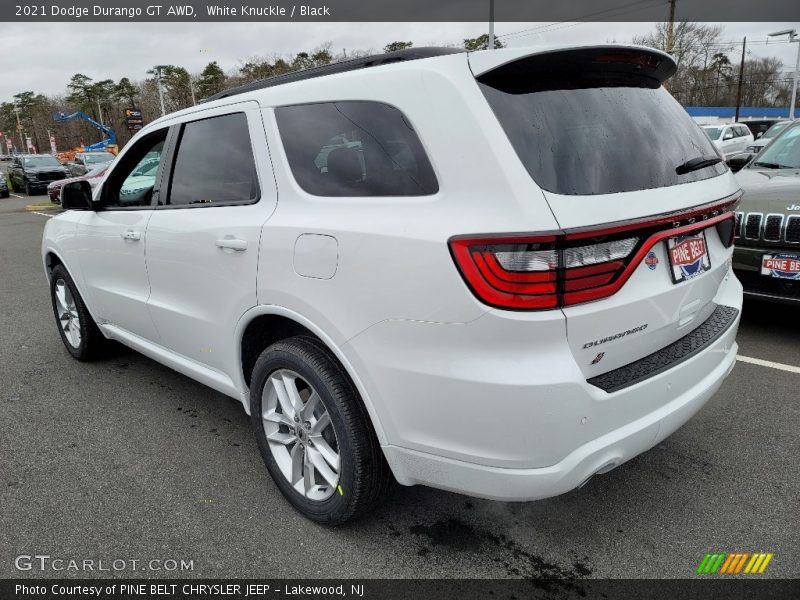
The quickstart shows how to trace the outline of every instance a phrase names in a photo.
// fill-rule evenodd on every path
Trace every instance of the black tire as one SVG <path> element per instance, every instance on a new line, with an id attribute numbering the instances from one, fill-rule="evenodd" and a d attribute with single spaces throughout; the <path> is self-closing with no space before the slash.
<path id="1" fill-rule="evenodd" d="M 57 327 L 63 343 L 68 352 L 76 359 L 82 361 L 92 360 L 100 356 L 106 345 L 106 339 L 100 331 L 90 314 L 71 277 L 63 265 L 58 264 L 53 268 L 50 279 L 51 302 Z M 60 320 L 56 297 L 56 287 L 62 280 L 71 293 L 79 319 L 80 343 L 76 346 L 69 340 Z"/>
<path id="2" fill-rule="evenodd" d="M 394 483 L 394 479 L 380 447 L 369 417 L 358 392 L 340 364 L 320 341 L 309 336 L 298 336 L 275 343 L 262 352 L 253 369 L 250 388 L 251 420 L 262 457 L 269 472 L 282 494 L 295 508 L 309 519 L 330 525 L 339 525 L 369 512 L 388 496 Z M 296 490 L 282 473 L 269 446 L 262 421 L 262 395 L 269 376 L 279 369 L 291 370 L 307 381 L 316 392 L 329 415 L 336 437 L 341 462 L 338 492 L 323 500 L 310 500 Z"/>

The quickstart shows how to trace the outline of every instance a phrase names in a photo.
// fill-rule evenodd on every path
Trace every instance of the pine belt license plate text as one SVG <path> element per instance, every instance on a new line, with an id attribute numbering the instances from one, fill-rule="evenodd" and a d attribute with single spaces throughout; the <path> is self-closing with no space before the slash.
<path id="1" fill-rule="evenodd" d="M 800 279 L 800 255 L 788 254 L 781 253 L 779 254 L 766 254 L 762 256 L 761 274 L 772 277 L 784 279 Z"/>
<path id="2" fill-rule="evenodd" d="M 683 236 L 667 239 L 667 246 L 673 282 L 678 283 L 697 276 L 711 268 L 704 231 Z"/>

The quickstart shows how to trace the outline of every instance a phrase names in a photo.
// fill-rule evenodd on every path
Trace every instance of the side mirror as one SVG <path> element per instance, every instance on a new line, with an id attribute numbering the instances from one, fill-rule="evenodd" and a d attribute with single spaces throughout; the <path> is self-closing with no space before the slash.
<path id="1" fill-rule="evenodd" d="M 68 183 L 63 186 L 60 193 L 62 207 L 66 210 L 94 210 L 92 199 L 92 190 L 90 184 L 86 181 L 78 181 L 76 182 Z"/>
<path id="2" fill-rule="evenodd" d="M 737 172 L 747 165 L 753 158 L 756 154 L 748 152 L 744 152 L 732 156 L 725 160 L 727 165 L 728 165 L 732 172 Z"/>
<path id="3" fill-rule="evenodd" d="M 733 138 L 733 132 L 729 131 L 725 133 L 723 137 L 723 140 L 728 140 Z"/>
<path id="4" fill-rule="evenodd" d="M 762 137 L 764 132 L 760 132 L 756 135 L 756 139 L 758 139 Z"/>

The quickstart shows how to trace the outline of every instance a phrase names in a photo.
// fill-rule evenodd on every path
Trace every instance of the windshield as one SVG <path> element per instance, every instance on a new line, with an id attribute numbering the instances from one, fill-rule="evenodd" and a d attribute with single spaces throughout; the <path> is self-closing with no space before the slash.
<path id="1" fill-rule="evenodd" d="M 789 122 L 783 122 L 781 123 L 777 123 L 772 126 L 762 135 L 762 139 L 768 139 L 776 136 L 791 123 Z"/>
<path id="2" fill-rule="evenodd" d="M 114 155 L 110 153 L 98 153 L 94 154 L 88 154 L 84 155 L 84 160 L 85 164 L 96 164 L 110 161 L 114 159 Z"/>
<path id="3" fill-rule="evenodd" d="M 751 164 L 753 168 L 800 168 L 800 125 L 797 125 L 783 131 L 780 136 L 770 143 L 765 148 L 758 156 L 758 160 Z"/>
<path id="4" fill-rule="evenodd" d="M 61 163 L 53 157 L 49 156 L 36 156 L 32 157 L 27 157 L 22 160 L 25 167 L 39 168 L 44 167 L 60 167 Z"/>
<path id="5" fill-rule="evenodd" d="M 708 136 L 712 140 L 718 140 L 722 134 L 723 128 L 717 127 L 703 127 L 703 129 Z"/>

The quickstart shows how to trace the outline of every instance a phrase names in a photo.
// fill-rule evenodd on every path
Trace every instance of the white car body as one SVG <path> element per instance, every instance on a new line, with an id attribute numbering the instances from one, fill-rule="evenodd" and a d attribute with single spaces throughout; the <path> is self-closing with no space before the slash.
<path id="1" fill-rule="evenodd" d="M 737 123 L 732 124 L 715 126 L 703 126 L 703 128 L 710 136 L 713 143 L 725 159 L 738 153 L 743 152 L 754 142 L 754 136 L 745 124 Z"/>
<path id="2" fill-rule="evenodd" d="M 474 78 L 527 56 L 575 49 L 571 46 L 453 54 L 350 71 L 234 95 L 171 114 L 145 127 L 122 152 L 111 171 L 117 170 L 135 141 L 160 128 L 235 112 L 246 114 L 260 191 L 257 203 L 176 210 L 157 205 L 143 210 L 68 211 L 48 221 L 41 249 L 48 274 L 55 260 L 67 266 L 101 333 L 250 406 L 244 340 L 255 323 L 296 323 L 317 336 L 347 371 L 361 396 L 386 459 L 401 485 L 422 484 L 486 498 L 523 501 L 561 494 L 649 449 L 681 426 L 712 397 L 735 364 L 738 315 L 715 341 L 675 365 L 611 394 L 586 381 L 642 359 L 687 336 L 720 306 L 741 309 L 742 288 L 730 270 L 731 251 L 712 224 L 705 231 L 710 269 L 677 285 L 671 280 L 664 232 L 630 268 L 629 277 L 616 293 L 598 300 L 546 310 L 508 310 L 483 303 L 466 285 L 447 243 L 464 235 L 572 231 L 657 217 L 681 232 L 723 219 L 740 189 L 729 171 L 681 185 L 594 195 L 566 195 L 543 190 L 527 172 Z M 404 113 L 420 138 L 438 179 L 438 193 L 417 197 L 321 197 L 305 192 L 291 172 L 274 107 L 355 100 L 390 104 Z"/>

